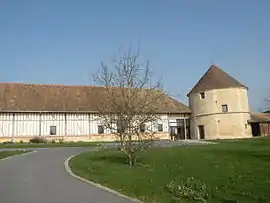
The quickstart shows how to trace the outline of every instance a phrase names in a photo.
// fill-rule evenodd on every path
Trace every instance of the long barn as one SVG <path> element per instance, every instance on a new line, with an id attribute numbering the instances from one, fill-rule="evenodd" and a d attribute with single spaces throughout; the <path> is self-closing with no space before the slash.
<path id="1" fill-rule="evenodd" d="M 106 130 L 102 124 L 95 119 L 97 116 L 99 103 L 104 99 L 106 90 L 104 87 L 90 86 L 49 85 L 11 83 L 10 83 L 0 83 L 0 142 L 11 141 L 15 142 L 28 140 L 36 136 L 41 136 L 48 139 L 63 139 L 67 141 L 111 141 L 116 139 L 109 130 Z M 182 139 L 186 139 L 190 138 L 189 125 L 189 119 L 191 112 L 187 106 L 164 94 L 154 105 L 158 110 L 157 114 L 159 114 L 161 118 L 156 129 L 158 137 L 158 139 L 170 139 L 170 135 L 177 134 Z"/>

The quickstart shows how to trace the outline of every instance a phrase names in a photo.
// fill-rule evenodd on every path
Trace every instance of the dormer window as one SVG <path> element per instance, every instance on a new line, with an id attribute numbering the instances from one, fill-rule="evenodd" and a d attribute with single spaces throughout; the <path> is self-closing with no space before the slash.
<path id="1" fill-rule="evenodd" d="M 201 92 L 200 94 L 200 98 L 203 99 L 205 99 L 205 92 Z"/>

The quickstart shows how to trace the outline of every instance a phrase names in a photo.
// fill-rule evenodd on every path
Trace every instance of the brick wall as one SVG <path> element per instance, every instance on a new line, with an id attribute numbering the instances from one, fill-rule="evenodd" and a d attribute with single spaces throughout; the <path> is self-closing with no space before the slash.
<path id="1" fill-rule="evenodd" d="M 270 136 L 270 123 L 260 123 L 260 128 L 261 136 Z"/>

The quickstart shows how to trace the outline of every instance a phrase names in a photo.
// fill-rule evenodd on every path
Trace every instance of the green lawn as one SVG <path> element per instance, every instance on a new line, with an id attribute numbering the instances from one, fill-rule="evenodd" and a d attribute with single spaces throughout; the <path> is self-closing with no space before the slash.
<path id="1" fill-rule="evenodd" d="M 159 148 L 146 150 L 140 157 L 139 165 L 133 168 L 124 163 L 125 159 L 120 151 L 108 150 L 88 152 L 79 155 L 71 160 L 70 165 L 74 173 L 90 180 L 97 182 L 133 197 L 136 197 L 147 202 L 165 203 L 174 202 L 194 202 L 190 200 L 175 199 L 173 195 L 166 189 L 166 185 L 172 180 L 178 182 L 185 180 L 189 177 L 193 177 L 205 183 L 208 188 L 214 191 L 214 195 L 206 202 L 220 202 L 226 203 L 241 202 L 245 203 L 270 202 L 270 138 L 257 139 L 234 141 L 222 141 L 218 144 L 199 146 L 177 147 L 163 149 Z M 214 190 L 217 186 L 218 190 Z"/>
<path id="2" fill-rule="evenodd" d="M 1 159 L 15 155 L 26 153 L 31 152 L 29 151 L 1 151 L 0 154 L 0 159 Z"/>
<path id="3" fill-rule="evenodd" d="M 61 147 L 83 147 L 94 146 L 98 146 L 98 143 L 94 142 L 65 142 L 63 143 L 41 143 L 37 144 L 31 143 L 27 143 L 19 144 L 21 143 L 7 144 L 0 144 L 0 148 L 44 148 Z"/>

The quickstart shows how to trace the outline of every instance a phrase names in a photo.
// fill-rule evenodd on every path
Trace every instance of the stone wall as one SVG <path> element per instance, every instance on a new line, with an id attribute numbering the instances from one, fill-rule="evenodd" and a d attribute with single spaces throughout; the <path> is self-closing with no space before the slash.
<path id="1" fill-rule="evenodd" d="M 189 103 L 192 111 L 191 124 L 192 139 L 199 139 L 199 133 L 198 126 L 203 124 L 205 131 L 205 139 L 224 139 L 243 138 L 247 138 L 252 137 L 251 128 L 248 124 L 250 117 L 248 98 L 247 91 L 245 88 L 231 88 L 227 89 L 222 89 L 206 91 L 204 93 L 206 98 L 201 98 L 200 93 L 196 93 L 189 96 Z M 227 112 L 223 112 L 222 105 L 227 105 L 228 110 Z"/>
<path id="2" fill-rule="evenodd" d="M 260 130 L 261 136 L 270 136 L 270 123 L 260 123 Z"/>

